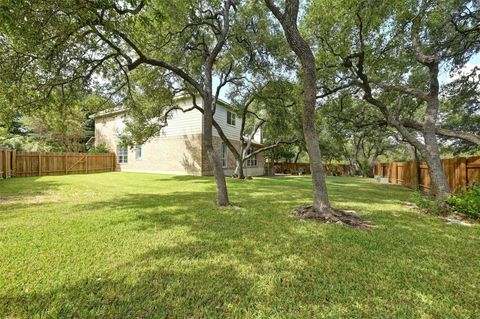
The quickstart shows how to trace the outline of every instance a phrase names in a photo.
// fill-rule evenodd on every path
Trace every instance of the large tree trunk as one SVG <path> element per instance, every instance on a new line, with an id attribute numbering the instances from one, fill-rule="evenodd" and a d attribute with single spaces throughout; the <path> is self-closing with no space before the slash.
<path id="1" fill-rule="evenodd" d="M 205 96 L 203 103 L 204 112 L 203 119 L 203 145 L 206 151 L 208 157 L 209 163 L 213 170 L 214 177 L 215 177 L 217 197 L 217 205 L 221 206 L 225 206 L 229 205 L 228 195 L 225 177 L 220 158 L 215 151 L 213 145 L 213 139 L 212 135 L 213 127 L 213 100 L 211 96 Z"/>
<path id="2" fill-rule="evenodd" d="M 429 168 L 428 168 L 430 175 L 432 183 L 433 188 L 432 189 L 436 201 L 442 205 L 443 205 L 450 194 L 451 190 L 449 185 L 448 180 L 443 170 L 441 163 L 440 157 L 437 153 L 432 155 L 425 156 Z"/>
<path id="3" fill-rule="evenodd" d="M 307 42 L 302 38 L 297 27 L 297 22 L 299 7 L 299 0 L 287 0 L 285 4 L 285 11 L 283 15 L 271 0 L 266 0 L 266 4 L 282 25 L 288 44 L 300 61 L 304 91 L 303 96 L 303 131 L 307 150 L 310 159 L 313 187 L 313 210 L 319 213 L 330 213 L 332 209 L 329 202 L 326 184 L 326 177 L 322 161 L 318 135 L 314 123 L 314 119 L 317 89 L 316 84 L 316 69 L 315 58 Z"/>
<path id="4" fill-rule="evenodd" d="M 306 146 L 310 158 L 313 187 L 313 196 L 314 200 L 313 205 L 314 210 L 321 212 L 330 211 L 330 207 L 327 190 L 325 173 L 320 151 L 318 134 L 316 131 L 314 124 L 314 117 L 316 101 L 316 69 L 313 54 L 310 53 L 311 57 L 308 56 L 303 66 L 304 96 L 303 123 L 303 129 Z"/>
<path id="5" fill-rule="evenodd" d="M 439 63 L 433 63 L 428 65 L 430 78 L 430 89 L 425 116 L 424 118 L 423 131 L 426 155 L 425 156 L 429 166 L 429 170 L 433 186 L 433 191 L 435 195 L 436 201 L 443 204 L 451 192 L 448 180 L 443 170 L 441 163 L 439 147 L 436 134 L 436 124 L 440 105 L 439 98 L 439 83 L 438 79 L 439 67 Z"/>
<path id="6" fill-rule="evenodd" d="M 244 179 L 246 178 L 244 172 L 243 161 L 241 158 L 237 158 L 239 159 L 236 159 L 236 166 L 234 174 L 236 178 L 240 179 Z"/>
<path id="7" fill-rule="evenodd" d="M 438 143 L 435 131 L 435 127 L 436 117 L 435 110 L 431 111 L 428 107 L 423 126 L 424 143 L 423 144 L 406 130 L 405 127 L 395 120 L 391 120 L 392 123 L 412 146 L 416 148 L 427 163 L 432 183 L 432 192 L 434 193 L 436 201 L 443 206 L 447 198 L 451 192 L 448 182 L 448 180 L 442 168 Z"/>
<path id="8" fill-rule="evenodd" d="M 427 110 L 423 127 L 423 132 L 425 144 L 425 150 L 427 154 L 424 155 L 429 167 L 429 171 L 432 181 L 434 194 L 437 202 L 444 203 L 451 191 L 447 178 L 442 168 L 438 143 L 436 133 L 436 120 L 439 107 L 438 97 L 433 97 L 428 103 Z"/>

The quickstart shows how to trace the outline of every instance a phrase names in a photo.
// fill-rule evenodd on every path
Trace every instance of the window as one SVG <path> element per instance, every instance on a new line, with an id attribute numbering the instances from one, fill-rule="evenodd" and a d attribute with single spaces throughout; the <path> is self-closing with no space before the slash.
<path id="1" fill-rule="evenodd" d="M 117 160 L 119 164 L 124 164 L 128 163 L 128 151 L 127 147 L 117 147 Z"/>
<path id="2" fill-rule="evenodd" d="M 250 157 L 246 160 L 247 167 L 256 167 L 257 165 L 257 154 L 254 155 Z M 248 152 L 248 155 L 252 153 L 253 151 L 251 148 Z"/>
<path id="3" fill-rule="evenodd" d="M 236 114 L 230 111 L 227 111 L 227 124 L 234 126 L 236 125 Z"/>
<path id="4" fill-rule="evenodd" d="M 221 153 L 222 167 L 225 168 L 227 167 L 227 146 L 226 144 L 222 142 L 221 147 Z"/>
<path id="5" fill-rule="evenodd" d="M 141 160 L 142 158 L 142 144 L 137 144 L 135 150 L 136 161 L 137 160 Z"/>

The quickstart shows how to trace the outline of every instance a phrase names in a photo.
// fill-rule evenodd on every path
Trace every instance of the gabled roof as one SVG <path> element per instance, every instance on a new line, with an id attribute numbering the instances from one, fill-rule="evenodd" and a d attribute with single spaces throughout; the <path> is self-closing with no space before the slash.
<path id="1" fill-rule="evenodd" d="M 98 112 L 89 116 L 89 118 L 98 118 L 98 117 L 114 115 L 124 113 L 127 111 L 123 108 L 117 107 L 118 108 L 113 108 Z"/>

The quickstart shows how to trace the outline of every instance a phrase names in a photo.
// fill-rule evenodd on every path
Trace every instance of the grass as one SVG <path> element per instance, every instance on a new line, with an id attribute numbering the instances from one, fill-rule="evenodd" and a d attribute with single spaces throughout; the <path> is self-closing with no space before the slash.
<path id="1" fill-rule="evenodd" d="M 377 184 L 371 180 L 340 177 L 328 178 L 330 198 L 336 208 L 353 209 L 378 226 L 368 231 L 351 229 L 338 225 L 299 221 L 289 216 L 292 207 L 310 202 L 311 186 L 309 177 L 257 178 L 251 181 L 229 181 L 230 197 L 239 208 L 215 208 L 213 179 L 209 178 L 127 173 L 104 173 L 106 174 L 12 179 L 0 182 L 0 317 L 29 318 L 49 317 L 146 318 L 154 317 L 203 318 L 209 317 L 280 318 L 469 318 L 480 317 L 480 228 L 446 224 L 438 218 L 413 211 L 401 203 L 411 198 L 411 192 L 398 186 Z"/>

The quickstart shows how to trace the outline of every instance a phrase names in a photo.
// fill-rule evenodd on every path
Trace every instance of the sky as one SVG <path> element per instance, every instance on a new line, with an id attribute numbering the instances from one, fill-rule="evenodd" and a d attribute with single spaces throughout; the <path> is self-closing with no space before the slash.
<path id="1" fill-rule="evenodd" d="M 480 54 L 475 54 L 470 60 L 461 71 L 461 73 L 467 73 L 471 71 L 475 67 L 479 67 L 480 69 Z M 448 70 L 443 69 L 440 73 L 439 78 L 440 84 L 446 84 L 458 78 L 460 74 L 449 74 Z"/>

